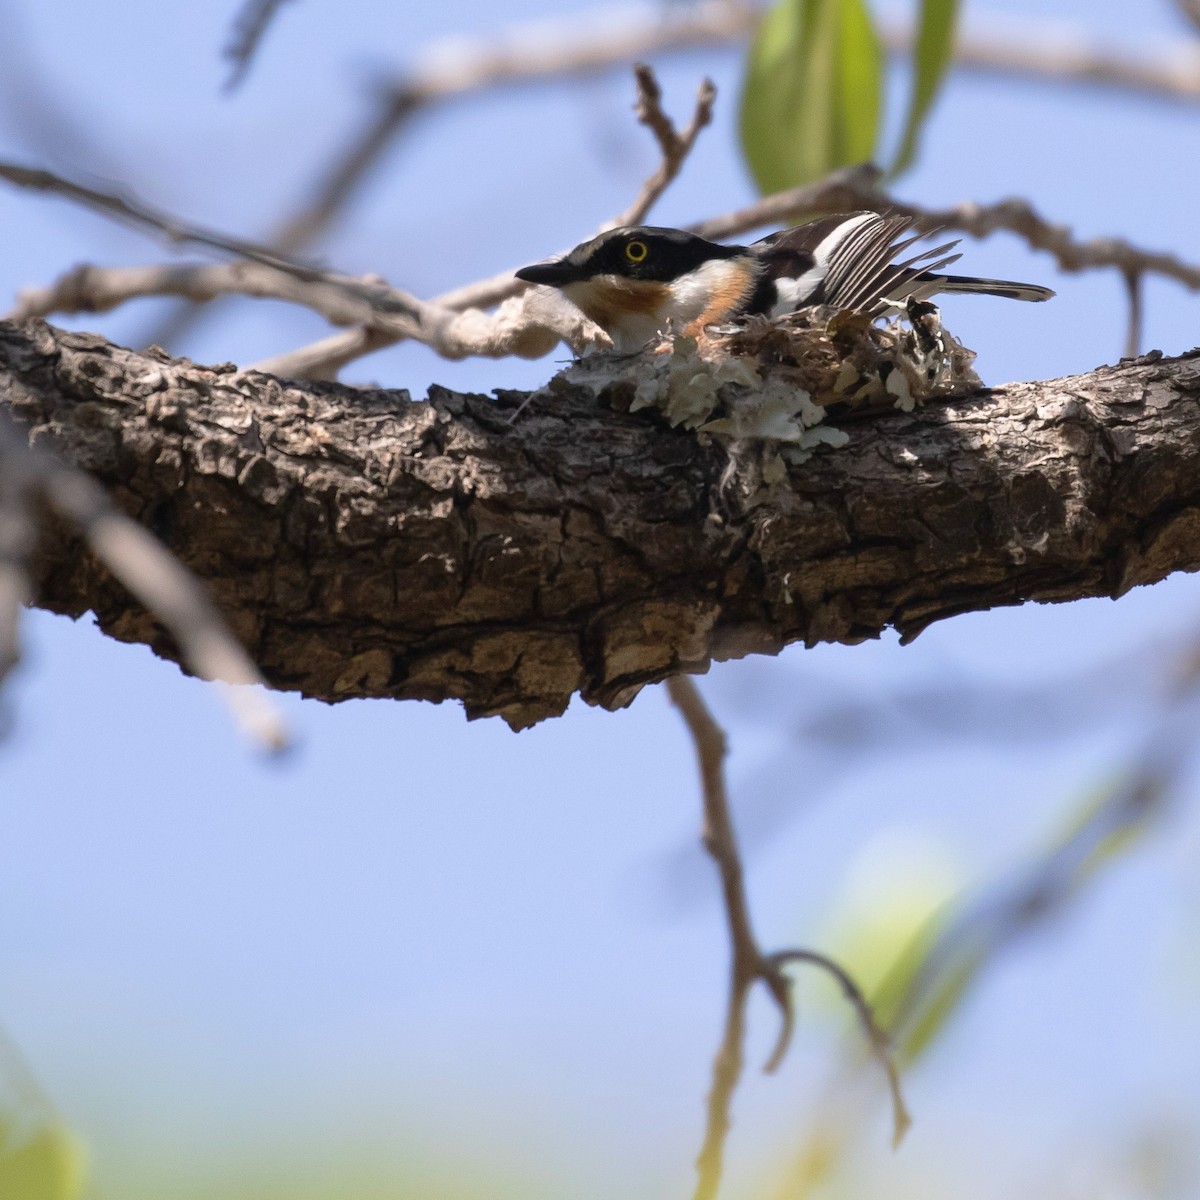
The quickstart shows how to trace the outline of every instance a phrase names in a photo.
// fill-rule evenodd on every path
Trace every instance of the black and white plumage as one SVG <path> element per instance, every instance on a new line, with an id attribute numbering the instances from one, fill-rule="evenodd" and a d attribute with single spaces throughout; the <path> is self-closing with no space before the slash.
<path id="1" fill-rule="evenodd" d="M 1029 301 L 1047 300 L 1055 294 L 1043 286 L 1010 281 L 943 274 L 943 268 L 958 260 L 955 240 L 904 256 L 923 237 L 910 217 L 887 217 L 866 211 L 827 217 L 775 233 L 748 246 L 718 244 L 683 231 L 659 227 L 618 228 L 582 244 L 563 257 L 521 269 L 517 278 L 556 287 L 611 336 L 618 350 L 635 350 L 665 330 L 694 335 L 705 327 L 756 314 L 774 317 L 817 304 L 876 317 L 939 293 L 976 293 Z"/>

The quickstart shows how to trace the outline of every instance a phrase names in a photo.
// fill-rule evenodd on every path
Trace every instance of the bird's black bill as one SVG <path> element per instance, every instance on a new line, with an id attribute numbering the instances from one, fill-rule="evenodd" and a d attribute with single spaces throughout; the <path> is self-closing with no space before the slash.
<path id="1" fill-rule="evenodd" d="M 533 264 L 515 271 L 516 278 L 531 283 L 560 287 L 568 283 L 580 280 L 584 275 L 577 266 L 564 259 Z"/>

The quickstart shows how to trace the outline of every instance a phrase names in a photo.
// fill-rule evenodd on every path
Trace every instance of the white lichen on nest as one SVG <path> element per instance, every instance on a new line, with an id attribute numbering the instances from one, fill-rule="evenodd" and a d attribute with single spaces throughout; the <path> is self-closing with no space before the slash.
<path id="1" fill-rule="evenodd" d="M 653 406 L 663 412 L 671 424 L 736 441 L 754 440 L 773 447 L 790 463 L 804 461 L 819 444 L 842 445 L 849 436 L 826 420 L 857 410 L 876 412 L 895 407 L 905 411 L 930 398 L 966 394 L 982 385 L 972 366 L 975 355 L 941 326 L 935 305 L 911 304 L 904 316 L 880 324 L 860 315 L 807 308 L 779 321 L 756 317 L 732 327 L 710 329 L 698 339 L 684 336 L 667 339 L 632 356 L 591 355 L 564 372 L 568 381 L 627 395 L 630 411 Z"/>

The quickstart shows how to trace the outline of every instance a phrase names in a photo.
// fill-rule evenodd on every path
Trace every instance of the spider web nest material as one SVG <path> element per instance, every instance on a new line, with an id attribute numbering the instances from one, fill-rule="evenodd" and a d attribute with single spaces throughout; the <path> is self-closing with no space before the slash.
<path id="1" fill-rule="evenodd" d="M 937 307 L 926 302 L 910 302 L 904 314 L 882 323 L 861 314 L 818 308 L 803 309 L 780 320 L 754 316 L 735 326 L 709 328 L 698 338 L 683 336 L 665 339 L 632 356 L 593 355 L 564 371 L 568 381 L 603 388 L 611 401 L 632 411 L 650 406 L 661 410 L 672 425 L 734 441 L 757 441 L 776 448 L 788 463 L 802 463 L 820 444 L 843 445 L 849 435 L 827 423 L 827 416 L 867 415 L 898 408 L 906 412 L 926 400 L 967 394 L 983 386 L 972 365 L 976 355 L 942 327 Z"/>

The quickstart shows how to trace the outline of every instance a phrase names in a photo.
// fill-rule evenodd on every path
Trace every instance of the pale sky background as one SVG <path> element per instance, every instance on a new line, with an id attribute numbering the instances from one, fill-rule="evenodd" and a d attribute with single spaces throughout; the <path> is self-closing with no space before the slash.
<path id="1" fill-rule="evenodd" d="M 566 717 L 517 736 L 496 720 L 468 724 L 455 705 L 281 701 L 303 744 L 285 763 L 262 762 L 237 739 L 212 691 L 142 649 L 107 641 L 90 625 L 33 613 L 26 624 L 28 660 L 5 697 L 13 723 L 0 763 L 0 1024 L 89 1149 L 100 1194 L 115 1200 L 129 1178 L 155 1176 L 161 1197 L 189 1195 L 187 1180 L 279 1151 L 307 1172 L 419 1160 L 437 1176 L 519 1180 L 522 1196 L 646 1198 L 687 1194 L 722 1008 L 727 951 L 714 881 L 693 845 L 699 812 L 690 746 L 659 688 L 616 715 L 574 705 Z M 1200 625 L 1200 579 L 1181 576 L 1121 599 L 978 614 L 938 624 L 902 650 L 893 638 L 718 666 L 701 684 L 732 738 L 731 785 L 747 830 L 751 900 L 765 945 L 808 941 L 826 950 L 854 880 L 886 863 L 902 893 L 942 873 L 974 888 L 1012 873 L 1138 745 L 1156 664 Z M 891 1155 L 883 1125 L 863 1142 L 862 1194 L 877 1197 L 1121 1197 L 1120 1174 L 1147 1129 L 1200 1134 L 1199 824 L 1193 780 L 1166 823 L 1106 873 L 1083 903 L 1000 961 L 907 1085 L 917 1125 L 900 1155 Z M 0 156 L 123 182 L 148 202 L 235 234 L 263 236 L 366 114 L 366 87 L 446 36 L 486 37 L 521 21 L 595 10 L 568 2 L 285 5 L 243 90 L 221 95 L 232 5 L 0 2 Z M 422 115 L 318 251 L 331 263 L 426 295 L 569 246 L 627 203 L 655 162 L 651 138 L 634 123 L 627 71 L 504 91 Z M 1019 193 L 1082 235 L 1117 234 L 1200 261 L 1200 109 L 1143 98 L 954 74 L 898 194 L 933 205 Z M 1060 296 L 1044 307 L 959 298 L 943 308 L 988 383 L 1082 371 L 1120 356 L 1125 314 L 1117 275 L 1059 276 L 1050 261 L 1004 236 L 966 245 L 961 270 L 1050 283 Z M 882 752 L 838 749 L 798 740 L 800 721 L 835 700 L 881 700 L 933 683 L 981 687 L 1054 678 L 1125 653 L 1148 667 L 1074 698 L 1112 703 L 1068 738 L 946 740 L 913 724 Z M 826 1003 L 804 1008 L 795 1054 L 774 1080 L 749 1072 L 736 1103 L 729 1196 L 744 1196 L 787 1152 L 845 1048 Z M 82 261 L 118 264 L 155 260 L 160 247 L 61 202 L 0 189 L 0 299 Z M 659 59 L 670 108 L 683 120 L 703 73 L 719 84 L 718 117 L 653 220 L 683 224 L 752 199 L 734 136 L 740 48 Z M 1166 0 L 1015 0 L 1003 6 L 967 0 L 969 22 L 1057 21 L 1111 45 L 1149 51 L 1188 34 Z M 325 333 L 315 315 L 246 300 L 203 325 L 181 350 L 200 361 L 254 361 Z M 422 393 L 431 382 L 478 391 L 544 382 L 554 361 L 447 364 L 411 345 L 366 360 L 346 374 Z M 1149 280 L 1145 344 L 1176 353 L 1200 342 L 1200 296 Z M 75 324 L 135 343 L 161 310 L 148 303 Z M 751 1061 L 765 1053 L 776 1027 L 761 1003 L 752 1012 Z M 894 121 L 906 79 L 895 69 Z"/>

